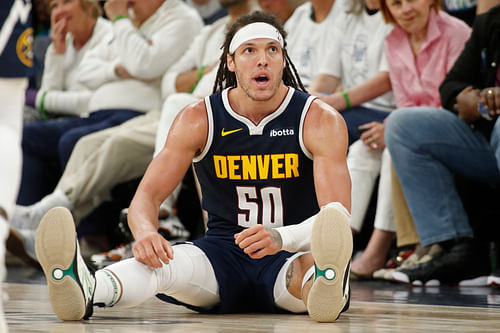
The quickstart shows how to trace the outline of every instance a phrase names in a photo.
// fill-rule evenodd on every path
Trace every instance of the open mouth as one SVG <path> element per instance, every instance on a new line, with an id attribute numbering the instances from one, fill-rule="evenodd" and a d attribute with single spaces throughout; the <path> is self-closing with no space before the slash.
<path id="1" fill-rule="evenodd" d="M 270 79 L 269 78 L 266 74 L 260 74 L 255 77 L 254 78 L 254 79 L 258 85 L 264 85 L 268 83 Z"/>

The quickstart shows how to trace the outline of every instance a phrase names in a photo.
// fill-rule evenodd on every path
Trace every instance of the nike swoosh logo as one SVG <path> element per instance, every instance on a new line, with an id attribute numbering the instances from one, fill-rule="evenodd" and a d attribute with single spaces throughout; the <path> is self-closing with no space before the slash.
<path id="1" fill-rule="evenodd" d="M 240 131 L 244 129 L 242 128 L 241 128 L 233 130 L 226 131 L 225 132 L 224 127 L 221 132 L 221 136 L 223 137 Z"/>

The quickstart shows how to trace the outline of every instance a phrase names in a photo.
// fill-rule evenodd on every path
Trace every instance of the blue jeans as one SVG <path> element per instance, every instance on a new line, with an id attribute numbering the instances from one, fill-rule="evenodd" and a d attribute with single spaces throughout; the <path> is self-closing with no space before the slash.
<path id="1" fill-rule="evenodd" d="M 385 127 L 385 140 L 392 157 L 394 167 L 399 178 L 422 245 L 427 246 L 435 243 L 462 237 L 473 237 L 473 232 L 455 186 L 453 175 L 456 174 L 482 182 L 493 184 L 500 184 L 500 122 L 497 118 L 490 142 L 478 131 L 473 130 L 463 121 L 447 110 L 433 108 L 416 107 L 397 110 L 388 117 Z"/>
<path id="2" fill-rule="evenodd" d="M 70 157 L 73 148 L 78 140 L 85 135 L 118 125 L 142 113 L 137 111 L 118 109 L 111 110 L 101 110 L 91 113 L 88 118 L 74 117 L 66 117 L 31 123 L 24 125 L 22 142 L 23 158 L 22 178 L 17 203 L 23 205 L 28 205 L 38 201 L 53 190 Z"/>
<path id="3" fill-rule="evenodd" d="M 343 110 L 340 114 L 343 116 L 347 126 L 348 132 L 349 142 L 349 146 L 360 138 L 361 133 L 360 133 L 358 128 L 359 126 L 373 121 L 378 122 L 383 122 L 386 117 L 391 113 L 374 109 L 367 108 L 362 106 L 356 106 L 351 108 Z"/>

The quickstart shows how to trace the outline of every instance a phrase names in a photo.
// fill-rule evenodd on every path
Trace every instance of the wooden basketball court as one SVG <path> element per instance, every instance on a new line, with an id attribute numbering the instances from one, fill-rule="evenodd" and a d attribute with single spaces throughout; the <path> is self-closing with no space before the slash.
<path id="1" fill-rule="evenodd" d="M 52 313 L 43 276 L 40 272 L 24 267 L 9 270 L 9 275 L 4 287 L 10 298 L 5 304 L 5 311 L 10 333 L 25 332 L 79 333 L 89 332 L 100 333 L 118 332 L 122 333 L 163 332 L 271 332 L 275 333 L 296 332 L 374 332 L 378 333 L 393 332 L 500 332 L 500 288 L 462 288 L 452 287 L 430 288 L 413 288 L 405 285 L 382 281 L 352 282 L 352 297 L 350 309 L 334 323 L 320 324 L 313 321 L 306 315 L 278 315 L 256 314 L 226 315 L 201 315 L 181 307 L 168 304 L 155 298 L 138 307 L 127 309 L 95 308 L 94 315 L 90 320 L 79 322 L 62 322 Z"/>

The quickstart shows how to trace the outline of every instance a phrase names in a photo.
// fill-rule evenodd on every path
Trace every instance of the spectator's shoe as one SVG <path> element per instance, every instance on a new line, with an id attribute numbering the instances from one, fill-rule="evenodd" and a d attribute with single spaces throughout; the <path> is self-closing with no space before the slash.
<path id="1" fill-rule="evenodd" d="M 176 215 L 171 215 L 165 218 L 159 218 L 159 233 L 168 240 L 182 241 L 186 240 L 190 237 L 190 233 L 184 226 L 180 220 Z"/>
<path id="2" fill-rule="evenodd" d="M 350 260 L 352 255 L 353 245 L 353 241 L 352 234 L 347 216 L 336 208 L 330 207 L 325 207 L 320 211 L 315 220 L 312 232 L 311 241 L 311 247 L 312 253 L 315 263 L 315 273 L 313 283 L 308 296 L 307 303 L 307 307 L 310 317 L 319 322 L 333 322 L 339 317 L 340 313 L 348 310 L 350 299 L 349 274 L 350 270 Z"/>
<path id="3" fill-rule="evenodd" d="M 386 264 L 385 267 L 377 270 L 373 273 L 373 279 L 388 279 L 385 277 L 390 275 L 390 279 L 392 279 L 392 274 L 396 268 L 401 267 L 405 261 L 415 253 L 415 249 L 408 250 L 399 252 L 396 257 L 389 259 Z"/>
<path id="4" fill-rule="evenodd" d="M 377 274 L 377 276 L 386 280 L 393 281 L 393 274 L 404 269 L 407 269 L 426 262 L 431 260 L 435 256 L 443 250 L 439 244 L 433 244 L 432 246 L 424 247 L 419 247 L 412 253 L 400 262 L 396 268 L 386 269 L 380 272 L 375 272 L 374 275 Z"/>
<path id="5" fill-rule="evenodd" d="M 54 192 L 46 196 L 38 202 L 29 206 L 22 206 L 16 205 L 10 222 L 11 227 L 17 230 L 29 229 L 36 230 L 42 218 L 51 208 L 61 206 L 71 209 L 72 205 L 63 191 L 56 189 Z"/>
<path id="6" fill-rule="evenodd" d="M 417 265 L 407 268 L 402 269 L 393 273 L 393 280 L 418 286 L 424 286 L 428 287 L 439 286 L 443 284 L 465 286 L 485 286 L 487 283 L 487 278 L 491 271 L 488 250 L 486 247 L 475 243 L 471 240 L 464 240 L 454 243 L 446 247 L 440 252 L 426 261 L 420 261 Z"/>
<path id="7" fill-rule="evenodd" d="M 94 276 L 89 270 L 80 253 L 74 222 L 70 211 L 63 207 L 57 207 L 52 209 L 42 218 L 36 234 L 36 254 L 45 274 L 48 286 L 49 296 L 53 311 L 60 320 L 78 320 L 90 318 L 93 311 L 93 299 L 96 283 Z"/>
<path id="8" fill-rule="evenodd" d="M 133 253 L 132 248 L 135 243 L 133 240 L 132 242 L 125 244 L 120 245 L 112 250 L 92 255 L 90 259 L 93 264 L 99 269 L 100 269 L 109 265 L 120 261 L 124 259 L 133 258 Z"/>
<path id="9" fill-rule="evenodd" d="M 500 286 L 500 269 L 498 268 L 494 270 L 488 278 L 487 283 L 490 286 Z"/>

